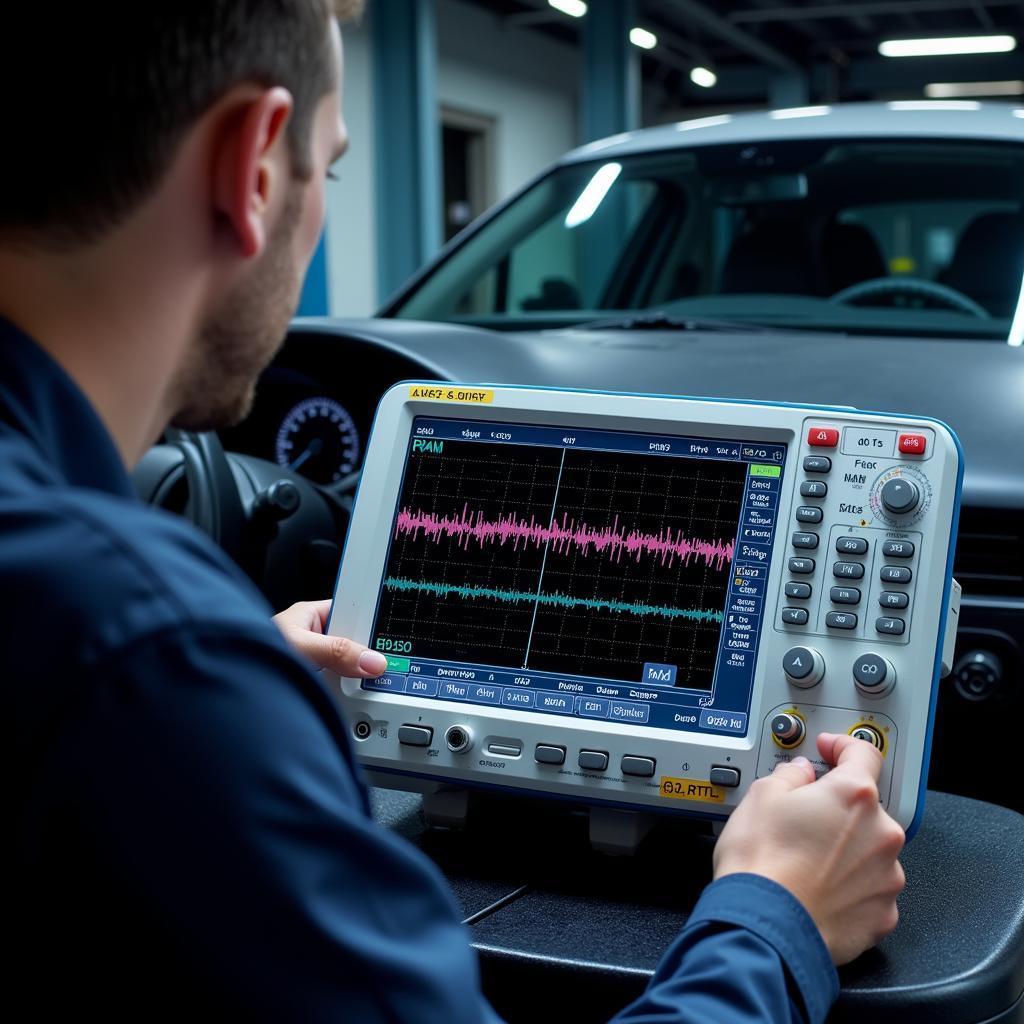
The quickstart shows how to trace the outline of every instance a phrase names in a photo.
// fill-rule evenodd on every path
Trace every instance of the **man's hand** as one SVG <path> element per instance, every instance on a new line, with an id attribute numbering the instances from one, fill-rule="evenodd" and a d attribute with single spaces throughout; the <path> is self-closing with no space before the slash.
<path id="1" fill-rule="evenodd" d="M 877 785 L 883 763 L 881 754 L 869 743 L 843 735 L 822 734 L 817 741 L 822 758 L 836 766 L 818 781 L 808 760 L 801 757 L 779 765 L 771 776 L 756 780 L 722 832 L 714 853 L 714 878 L 744 871 L 761 875 L 781 884 L 801 902 L 816 923 L 836 964 L 847 963 L 891 932 L 898 922 L 896 899 L 906 880 L 897 858 L 905 842 L 904 830 L 881 808 Z"/>
<path id="2" fill-rule="evenodd" d="M 299 602 L 274 616 L 274 621 L 291 647 L 318 666 L 350 678 L 376 677 L 387 671 L 386 657 L 346 638 L 325 635 L 324 631 L 330 607 L 329 599 L 315 602 Z"/>

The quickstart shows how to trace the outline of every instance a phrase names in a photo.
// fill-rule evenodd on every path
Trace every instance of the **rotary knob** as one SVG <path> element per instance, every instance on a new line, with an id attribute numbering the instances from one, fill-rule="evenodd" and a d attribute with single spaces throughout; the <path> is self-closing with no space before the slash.
<path id="1" fill-rule="evenodd" d="M 820 682 L 825 672 L 825 664 L 822 655 L 817 651 L 808 647 L 796 646 L 787 651 L 783 658 L 783 668 L 788 682 L 795 686 L 806 689 L 814 686 Z"/>
<path id="2" fill-rule="evenodd" d="M 787 712 L 778 714 L 772 718 L 770 727 L 773 738 L 778 745 L 784 748 L 790 748 L 795 747 L 801 743 L 806 733 L 806 728 L 802 719 L 796 714 Z"/>
<path id="3" fill-rule="evenodd" d="M 880 496 L 883 507 L 889 512 L 896 515 L 903 515 L 908 514 L 916 509 L 921 499 L 920 490 L 914 482 L 904 477 L 894 477 L 884 483 L 881 489 Z"/>
<path id="4" fill-rule="evenodd" d="M 876 698 L 884 696 L 892 690 L 896 683 L 896 671 L 891 662 L 876 653 L 871 652 L 856 658 L 853 667 L 853 675 L 857 690 L 863 695 Z"/>

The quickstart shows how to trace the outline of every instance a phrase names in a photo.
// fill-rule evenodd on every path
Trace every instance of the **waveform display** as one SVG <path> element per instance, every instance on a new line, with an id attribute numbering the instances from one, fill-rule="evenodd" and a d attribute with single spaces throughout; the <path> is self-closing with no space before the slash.
<path id="1" fill-rule="evenodd" d="M 418 657 L 639 682 L 646 662 L 675 666 L 688 688 L 711 690 L 748 471 L 744 463 L 666 458 L 653 454 L 446 440 L 442 449 L 408 451 L 401 492 L 389 524 L 391 537 L 371 638 L 408 641 Z"/>
<path id="2" fill-rule="evenodd" d="M 583 555 L 606 554 L 614 561 L 620 561 L 624 554 L 639 562 L 644 555 L 652 555 L 661 565 L 671 567 L 678 560 L 685 566 L 696 560 L 717 570 L 727 569 L 733 558 L 735 541 L 693 539 L 685 536 L 683 530 L 665 527 L 656 533 L 647 533 L 635 528 L 627 529 L 616 514 L 609 526 L 594 527 L 563 514 L 560 520 L 539 523 L 534 515 L 527 520 L 512 512 L 489 521 L 481 510 L 470 512 L 468 502 L 457 515 L 439 515 L 418 509 L 403 508 L 398 514 L 395 527 L 395 539 L 406 536 L 414 540 L 421 534 L 435 543 L 450 537 L 464 550 L 474 543 L 482 547 L 489 544 L 511 545 L 514 551 L 521 545 L 543 546 L 549 544 L 554 552 L 562 554 L 573 548 Z"/>
<path id="3" fill-rule="evenodd" d="M 540 604 L 572 609 L 579 608 L 643 616 L 656 616 L 668 619 L 681 619 L 704 623 L 722 623 L 723 612 L 689 608 L 680 608 L 602 598 L 588 598 L 558 593 L 541 593 L 481 586 L 471 586 L 415 580 L 397 577 L 387 577 L 383 583 L 386 589 L 402 592 L 414 591 L 442 598 L 453 596 L 466 600 L 488 599 L 512 603 Z"/>

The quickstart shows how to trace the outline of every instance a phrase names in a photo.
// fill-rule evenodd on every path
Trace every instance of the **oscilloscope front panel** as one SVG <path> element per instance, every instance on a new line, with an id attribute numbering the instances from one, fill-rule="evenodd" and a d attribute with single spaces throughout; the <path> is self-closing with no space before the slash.
<path id="1" fill-rule="evenodd" d="M 725 817 L 754 779 L 800 753 L 825 772 L 814 742 L 820 731 L 854 733 L 883 751 L 882 801 L 905 827 L 915 820 L 924 774 L 948 606 L 959 592 L 951 580 L 951 545 L 961 474 L 958 444 L 938 421 L 834 409 L 524 388 L 405 383 L 390 389 L 377 412 L 328 628 L 387 654 L 389 671 L 378 680 L 337 679 L 358 755 L 381 784 L 413 789 L 428 781 L 526 790 L 597 803 Z"/>

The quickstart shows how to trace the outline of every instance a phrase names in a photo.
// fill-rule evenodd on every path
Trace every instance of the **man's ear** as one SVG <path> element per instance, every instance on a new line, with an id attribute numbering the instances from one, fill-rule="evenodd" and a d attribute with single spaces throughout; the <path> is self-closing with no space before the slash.
<path id="1" fill-rule="evenodd" d="M 278 87 L 251 92 L 249 87 L 239 87 L 246 95 L 227 98 L 229 112 L 223 122 L 214 159 L 214 201 L 217 212 L 233 233 L 241 255 L 248 259 L 258 257 L 265 248 L 267 235 L 267 213 L 274 191 L 286 186 L 288 155 L 285 147 L 284 130 L 293 109 L 293 99 L 288 90 Z"/>

